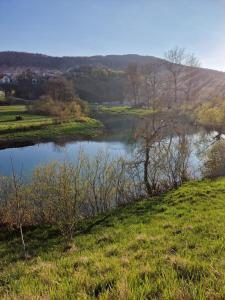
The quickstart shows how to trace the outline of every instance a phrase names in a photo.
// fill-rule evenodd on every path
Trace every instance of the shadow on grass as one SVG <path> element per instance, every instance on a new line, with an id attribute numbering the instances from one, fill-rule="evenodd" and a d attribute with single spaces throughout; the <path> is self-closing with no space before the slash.
<path id="1" fill-rule="evenodd" d="M 45 253 L 56 248 L 60 248 L 61 241 L 62 239 L 59 234 L 58 230 L 52 227 L 48 226 L 43 226 L 41 227 L 28 227 L 24 228 L 24 238 L 27 245 L 27 250 L 31 257 L 31 258 Z M 5 258 L 5 264 L 15 262 L 23 258 L 23 254 L 19 230 L 10 230 L 6 228 L 2 227 L 0 230 L 0 242 L 4 241 L 0 247 L 0 256 Z"/>
<path id="2" fill-rule="evenodd" d="M 149 222 L 152 216 L 163 211 L 162 203 L 162 199 L 158 198 L 154 198 L 150 200 L 138 201 L 136 203 L 130 204 L 121 208 L 118 208 L 108 213 L 89 219 L 83 221 L 78 224 L 75 236 L 80 236 L 92 233 L 107 227 L 124 226 L 128 224 L 133 224 L 142 222 L 144 223 Z M 24 237 L 27 244 L 27 249 L 31 257 L 42 255 L 50 251 L 56 250 L 60 253 L 62 253 L 65 245 L 62 236 L 57 228 L 50 226 L 44 226 L 34 227 L 24 227 Z M 19 231 L 17 230 L 9 230 L 4 227 L 0 227 L 0 241 L 4 241 L 0 247 L 0 256 L 5 257 L 5 263 L 9 263 L 14 262 L 22 258 L 22 249 Z"/>
<path id="3" fill-rule="evenodd" d="M 164 212 L 165 208 L 161 205 L 163 204 L 162 198 L 157 197 L 150 200 L 144 200 L 135 202 L 119 208 L 117 208 L 106 214 L 100 215 L 91 219 L 85 221 L 79 224 L 78 228 L 77 235 L 89 234 L 101 228 L 108 227 L 114 227 L 118 224 L 126 225 L 128 223 L 137 223 L 149 221 L 152 216 L 158 213 Z"/>

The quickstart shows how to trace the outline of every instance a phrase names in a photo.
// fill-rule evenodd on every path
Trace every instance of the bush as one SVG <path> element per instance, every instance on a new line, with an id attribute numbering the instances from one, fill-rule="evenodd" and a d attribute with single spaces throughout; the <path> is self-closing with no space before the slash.
<path id="1" fill-rule="evenodd" d="M 49 97 L 43 97 L 41 100 L 37 101 L 31 106 L 29 106 L 28 110 L 32 113 L 51 116 L 56 117 L 64 118 L 75 117 L 80 117 L 86 110 L 86 104 L 78 98 L 74 98 L 74 100 L 66 102 L 56 101 Z"/>
<path id="2" fill-rule="evenodd" d="M 203 167 L 203 176 L 209 178 L 216 178 L 221 176 L 225 176 L 225 142 L 224 140 L 220 140 L 213 144 L 213 145 L 207 152 Z"/>

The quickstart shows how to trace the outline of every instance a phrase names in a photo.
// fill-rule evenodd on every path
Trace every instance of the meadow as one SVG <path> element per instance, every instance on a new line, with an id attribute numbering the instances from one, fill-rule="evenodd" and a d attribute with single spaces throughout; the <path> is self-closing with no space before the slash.
<path id="1" fill-rule="evenodd" d="M 0 141 L 3 145 L 5 141 L 7 143 L 11 142 L 25 141 L 30 141 L 34 142 L 37 141 L 46 141 L 58 138 L 65 138 L 69 136 L 76 137 L 92 137 L 98 134 L 98 133 L 101 128 L 101 123 L 94 119 L 87 117 L 81 117 L 77 120 L 72 119 L 64 121 L 50 117 L 32 114 L 28 112 L 26 106 L 22 105 L 9 105 L 7 106 L 0 106 Z"/>
<path id="2" fill-rule="evenodd" d="M 129 106 L 122 105 L 120 106 L 112 106 L 100 105 L 99 108 L 99 112 L 108 113 L 118 115 L 128 115 L 135 116 L 146 116 L 151 115 L 154 111 L 151 109 L 137 108 Z"/>
<path id="3" fill-rule="evenodd" d="M 67 250 L 56 228 L 48 227 L 35 227 L 26 229 L 25 238 L 31 256 L 29 260 L 22 259 L 19 233 L 14 230 L 13 234 L 4 228 L 0 228 L 0 299 L 134 299 L 138 300 L 145 299 L 225 299 L 225 246 L 224 242 L 225 214 L 225 178 L 214 181 L 200 181 L 190 182 L 175 190 L 169 192 L 162 196 L 143 200 L 79 224 L 74 241 L 74 247 Z"/>

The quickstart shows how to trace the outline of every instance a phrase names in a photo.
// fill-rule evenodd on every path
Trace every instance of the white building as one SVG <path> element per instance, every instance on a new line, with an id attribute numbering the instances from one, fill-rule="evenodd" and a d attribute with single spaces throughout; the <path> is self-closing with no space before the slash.
<path id="1" fill-rule="evenodd" d="M 4 75 L 2 78 L 1 80 L 0 78 L 0 83 L 5 84 L 10 84 L 12 80 L 11 79 L 8 75 Z"/>

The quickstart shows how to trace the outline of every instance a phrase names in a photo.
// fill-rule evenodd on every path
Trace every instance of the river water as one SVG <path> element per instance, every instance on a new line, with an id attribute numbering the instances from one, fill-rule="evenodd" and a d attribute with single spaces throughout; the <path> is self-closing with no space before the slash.
<path id="1" fill-rule="evenodd" d="M 100 151 L 107 151 L 111 157 L 122 157 L 127 158 L 131 157 L 134 150 L 134 144 L 131 139 L 133 132 L 138 127 L 137 120 L 128 121 L 127 119 L 121 120 L 110 120 L 107 117 L 107 120 L 103 120 L 107 131 L 107 134 L 99 140 L 83 141 L 71 140 L 64 144 L 59 145 L 53 142 L 39 144 L 17 148 L 11 148 L 0 150 L 0 175 L 12 175 L 12 164 L 13 162 L 13 167 L 18 174 L 22 174 L 22 176 L 27 177 L 32 173 L 33 169 L 39 165 L 48 163 L 52 161 L 75 161 L 81 150 L 89 156 L 93 156 Z M 201 163 L 198 153 L 198 147 L 200 136 L 199 132 L 189 133 L 193 141 L 194 141 L 192 145 L 191 162 L 194 167 L 193 169 L 196 174 L 198 174 L 198 169 Z"/>

